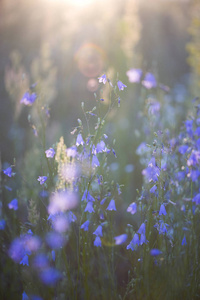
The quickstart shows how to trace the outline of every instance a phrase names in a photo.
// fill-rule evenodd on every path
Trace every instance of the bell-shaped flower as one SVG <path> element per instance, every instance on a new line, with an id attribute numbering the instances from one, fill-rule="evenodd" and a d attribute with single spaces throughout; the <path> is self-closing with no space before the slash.
<path id="1" fill-rule="evenodd" d="M 112 199 L 109 204 L 107 208 L 105 209 L 107 210 L 111 210 L 109 211 L 115 210 L 116 211 L 115 201 L 116 200 Z"/>

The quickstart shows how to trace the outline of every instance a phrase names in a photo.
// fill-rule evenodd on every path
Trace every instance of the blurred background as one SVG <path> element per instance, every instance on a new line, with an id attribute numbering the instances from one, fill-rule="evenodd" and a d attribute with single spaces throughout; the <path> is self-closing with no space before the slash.
<path id="1" fill-rule="evenodd" d="M 23 167 L 24 176 L 30 176 L 30 169 L 37 168 L 36 160 L 35 137 L 30 127 L 27 117 L 33 108 L 20 104 L 20 100 L 31 84 L 36 83 L 40 96 L 50 108 L 50 117 L 47 129 L 47 148 L 57 141 L 63 135 L 68 148 L 74 141 L 74 137 L 69 134 L 72 128 L 77 125 L 77 119 L 82 117 L 81 104 L 83 100 L 88 110 L 95 106 L 95 93 L 99 94 L 102 87 L 98 82 L 98 77 L 106 73 L 112 81 L 117 77 L 128 87 L 121 95 L 122 99 L 119 111 L 111 115 L 105 131 L 112 139 L 116 139 L 115 148 L 118 159 L 110 162 L 110 166 L 114 178 L 125 186 L 124 190 L 125 206 L 134 200 L 136 187 L 141 186 L 142 178 L 141 172 L 142 168 L 137 151 L 138 146 L 144 141 L 151 140 L 153 131 L 160 129 L 159 120 L 153 123 L 150 130 L 144 121 L 145 109 L 144 99 L 152 97 L 162 102 L 163 112 L 159 117 L 165 129 L 169 126 L 175 130 L 182 122 L 193 97 L 198 96 L 200 83 L 200 1 L 190 0 L 100 0 L 0 0 L 0 143 L 1 159 L 4 164 L 13 162 L 13 157 L 17 158 L 18 167 L 23 159 L 26 163 Z M 140 68 L 145 72 L 150 72 L 154 74 L 159 83 L 166 85 L 170 88 L 170 93 L 158 91 L 147 91 L 139 85 L 128 81 L 126 73 L 130 68 Z M 108 92 L 105 87 L 103 96 L 107 104 Z"/>

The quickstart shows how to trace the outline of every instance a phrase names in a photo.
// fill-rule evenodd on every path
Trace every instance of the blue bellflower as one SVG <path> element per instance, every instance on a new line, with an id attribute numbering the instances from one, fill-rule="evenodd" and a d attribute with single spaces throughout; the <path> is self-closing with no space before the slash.
<path id="1" fill-rule="evenodd" d="M 81 229 L 85 230 L 83 231 L 88 231 L 89 226 L 90 222 L 88 219 L 87 221 L 86 221 L 81 225 Z"/>
<path id="2" fill-rule="evenodd" d="M 155 88 L 157 85 L 156 79 L 155 78 L 153 74 L 148 72 L 148 74 L 147 72 L 143 81 L 142 80 L 142 85 L 147 89 Z"/>
<path id="3" fill-rule="evenodd" d="M 97 236 L 101 236 L 102 238 L 103 234 L 102 231 L 102 227 L 100 224 L 95 231 L 92 233 Z"/>
<path id="4" fill-rule="evenodd" d="M 94 241 L 94 246 L 99 247 L 103 246 L 102 245 L 101 240 L 99 236 L 96 236 L 95 240 Z"/>
<path id="5" fill-rule="evenodd" d="M 3 173 L 9 177 L 12 177 L 12 167 L 8 167 L 7 169 L 3 170 Z"/>
<path id="6" fill-rule="evenodd" d="M 160 208 L 159 215 L 167 215 L 167 214 L 164 204 L 161 204 Z"/>
<path id="7" fill-rule="evenodd" d="M 99 83 L 103 82 L 101 83 L 106 84 L 107 80 L 106 75 L 104 74 L 100 77 L 98 77 L 99 81 Z"/>
<path id="8" fill-rule="evenodd" d="M 84 141 L 81 134 L 80 133 L 77 135 L 76 144 L 77 148 L 80 144 L 81 145 L 83 146 L 84 145 Z"/>
<path id="9" fill-rule="evenodd" d="M 47 159 L 48 158 L 53 158 L 55 154 L 55 150 L 53 148 L 49 148 L 49 149 L 45 151 Z"/>
<path id="10" fill-rule="evenodd" d="M 40 182 L 40 185 L 43 185 L 48 178 L 47 176 L 39 176 L 37 180 Z"/>
<path id="11" fill-rule="evenodd" d="M 18 200 L 17 199 L 13 199 L 8 205 L 9 210 L 10 209 L 17 210 L 18 208 Z"/>
<path id="12" fill-rule="evenodd" d="M 124 234 L 114 237 L 115 241 L 115 245 L 120 245 L 125 242 L 126 242 L 127 238 L 127 234 Z"/>
<path id="13" fill-rule="evenodd" d="M 120 91 L 122 90 L 123 92 L 124 88 L 128 87 L 120 81 L 117 82 L 117 83 L 119 91 Z"/>
<path id="14" fill-rule="evenodd" d="M 107 210 L 111 210 L 109 211 L 115 210 L 116 211 L 115 201 L 116 200 L 112 199 L 109 204 L 107 208 L 105 209 Z"/>

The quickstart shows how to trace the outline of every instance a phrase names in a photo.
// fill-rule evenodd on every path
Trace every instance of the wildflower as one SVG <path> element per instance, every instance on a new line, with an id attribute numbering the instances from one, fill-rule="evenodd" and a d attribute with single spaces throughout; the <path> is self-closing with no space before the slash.
<path id="1" fill-rule="evenodd" d="M 127 240 L 127 234 L 124 234 L 114 237 L 115 241 L 115 244 L 118 245 L 119 245 L 123 243 Z"/>
<path id="2" fill-rule="evenodd" d="M 6 225 L 6 223 L 4 219 L 1 219 L 0 222 L 0 230 L 4 230 Z"/>
<path id="3" fill-rule="evenodd" d="M 144 245 L 142 244 L 146 243 L 146 238 L 145 234 L 142 233 L 140 239 L 140 245 Z"/>
<path id="4" fill-rule="evenodd" d="M 54 249 L 58 249 L 62 247 L 65 243 L 65 241 L 64 236 L 59 233 L 53 232 L 49 232 L 46 236 L 46 241 L 50 248 Z"/>
<path id="5" fill-rule="evenodd" d="M 9 177 L 12 177 L 12 167 L 11 166 L 7 168 L 8 169 L 3 170 L 3 173 Z"/>
<path id="6" fill-rule="evenodd" d="M 157 186 L 155 185 L 150 189 L 150 193 L 156 194 L 155 193 L 157 189 Z"/>
<path id="7" fill-rule="evenodd" d="M 145 223 L 142 223 L 138 231 L 139 234 L 145 234 L 145 232 L 146 228 Z"/>
<path id="8" fill-rule="evenodd" d="M 29 300 L 29 298 L 25 292 L 25 290 L 22 295 L 22 300 Z"/>
<path id="9" fill-rule="evenodd" d="M 67 148 L 66 151 L 67 156 L 72 157 L 74 158 L 77 154 L 77 150 L 76 146 L 72 146 L 71 148 Z"/>
<path id="10" fill-rule="evenodd" d="M 200 204 L 200 193 L 198 193 L 193 199 L 192 201 L 197 203 L 195 204 L 198 205 Z"/>
<path id="11" fill-rule="evenodd" d="M 188 146 L 186 145 L 181 145 L 178 150 L 180 154 L 185 154 L 188 148 Z"/>
<path id="12" fill-rule="evenodd" d="M 157 256 L 163 253 L 158 249 L 151 249 L 150 254 L 153 256 Z"/>
<path id="13" fill-rule="evenodd" d="M 160 208 L 159 215 L 166 215 L 167 214 L 164 204 L 161 204 Z"/>
<path id="14" fill-rule="evenodd" d="M 55 154 L 55 150 L 53 148 L 49 148 L 49 149 L 45 151 L 47 159 L 48 158 L 53 158 Z"/>
<path id="15" fill-rule="evenodd" d="M 128 87 L 120 81 L 117 82 L 117 83 L 119 91 L 122 90 L 123 92 L 124 88 Z"/>
<path id="16" fill-rule="evenodd" d="M 99 247 L 101 247 L 102 246 L 100 237 L 98 236 L 97 235 L 94 241 L 94 246 Z"/>
<path id="17" fill-rule="evenodd" d="M 116 200 L 112 199 L 109 204 L 107 208 L 105 209 L 107 210 L 111 210 L 109 211 L 115 210 L 116 211 L 115 201 Z"/>
<path id="18" fill-rule="evenodd" d="M 192 131 L 193 125 L 193 120 L 187 120 L 183 123 L 185 123 L 186 131 L 191 138 L 193 135 L 193 129 Z"/>
<path id="19" fill-rule="evenodd" d="M 102 227 L 100 224 L 95 231 L 92 233 L 97 236 L 101 236 L 102 237 L 103 236 L 102 231 Z"/>
<path id="20" fill-rule="evenodd" d="M 182 242 L 183 243 L 180 245 L 184 246 L 182 245 L 187 245 L 186 237 L 184 235 Z"/>
<path id="21" fill-rule="evenodd" d="M 84 145 L 84 141 L 81 134 L 80 133 L 77 135 L 76 144 L 77 148 L 79 145 Z"/>
<path id="22" fill-rule="evenodd" d="M 18 208 L 18 200 L 17 199 L 13 199 L 8 205 L 9 209 L 17 210 Z"/>
<path id="23" fill-rule="evenodd" d="M 49 177 L 45 176 L 39 176 L 37 180 L 40 182 L 40 185 L 43 185 L 47 179 Z"/>
<path id="24" fill-rule="evenodd" d="M 90 200 L 87 204 L 86 209 L 85 207 L 85 212 L 89 211 L 88 212 L 90 213 L 95 212 L 93 208 L 93 202 L 90 202 Z"/>
<path id="25" fill-rule="evenodd" d="M 73 211 L 69 211 L 68 214 L 68 219 L 69 223 L 74 222 L 78 219 L 77 218 L 74 213 L 71 212 Z"/>
<path id="26" fill-rule="evenodd" d="M 148 72 L 148 74 L 147 72 L 143 81 L 142 80 L 142 84 L 145 88 L 149 89 L 154 88 L 158 85 L 157 84 L 156 80 L 153 74 Z"/>
<path id="27" fill-rule="evenodd" d="M 160 103 L 157 101 L 152 101 L 150 104 L 148 111 L 149 115 L 153 115 L 157 114 L 160 110 Z"/>
<path id="28" fill-rule="evenodd" d="M 147 181 L 150 182 L 152 181 L 155 182 L 157 181 L 159 176 L 160 176 L 160 171 L 158 167 L 156 165 L 155 159 L 153 156 L 149 163 L 147 168 L 142 171 L 143 176 L 145 176 Z"/>
<path id="29" fill-rule="evenodd" d="M 85 230 L 83 231 L 88 231 L 88 229 L 90 222 L 88 219 L 87 221 L 86 221 L 81 225 L 81 229 Z"/>
<path id="30" fill-rule="evenodd" d="M 92 160 L 92 165 L 93 169 L 95 167 L 101 166 L 100 165 L 99 161 L 96 155 L 93 155 Z"/>
<path id="31" fill-rule="evenodd" d="M 142 73 L 143 73 L 141 69 L 135 69 L 133 68 L 129 70 L 126 73 L 127 77 L 128 75 L 129 82 L 134 83 L 139 83 L 141 79 L 142 75 Z"/>
<path id="32" fill-rule="evenodd" d="M 57 270 L 54 268 L 48 267 L 48 268 L 41 270 L 40 274 L 40 278 L 43 283 L 47 285 L 51 285 L 49 286 L 55 285 L 57 281 L 61 278 L 61 273 Z"/>
<path id="33" fill-rule="evenodd" d="M 31 106 L 35 101 L 37 97 L 36 93 L 29 94 L 31 93 L 27 92 L 23 95 L 23 96 L 20 102 L 21 103 L 25 104 L 26 105 Z"/>
<path id="34" fill-rule="evenodd" d="M 28 256 L 26 255 L 24 255 L 24 256 L 20 262 L 20 264 L 21 264 L 29 266 Z"/>
<path id="35" fill-rule="evenodd" d="M 107 80 L 106 75 L 104 74 L 100 77 L 98 77 L 99 81 L 99 83 L 103 82 L 101 83 L 106 84 Z"/>
<path id="36" fill-rule="evenodd" d="M 127 212 L 130 212 L 132 215 L 136 213 L 137 211 L 137 203 L 133 202 L 134 203 L 131 203 L 127 209 Z"/>
<path id="37" fill-rule="evenodd" d="M 190 166 L 196 166 L 198 163 L 200 159 L 200 151 L 198 151 L 192 150 L 192 152 L 188 160 L 187 161 L 187 165 Z"/>
<path id="38" fill-rule="evenodd" d="M 130 249 L 133 251 L 135 250 L 135 246 L 139 245 L 139 237 L 137 233 L 135 233 L 133 238 L 130 243 L 127 247 L 127 250 Z"/>

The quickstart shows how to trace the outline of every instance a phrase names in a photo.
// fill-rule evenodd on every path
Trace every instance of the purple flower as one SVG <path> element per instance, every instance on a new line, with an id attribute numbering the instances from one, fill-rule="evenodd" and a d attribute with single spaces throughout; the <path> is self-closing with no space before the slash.
<path id="1" fill-rule="evenodd" d="M 157 186 L 155 185 L 150 189 L 150 193 L 156 194 L 155 193 L 157 189 Z"/>
<path id="2" fill-rule="evenodd" d="M 101 83 L 106 84 L 107 80 L 106 75 L 104 74 L 100 77 L 98 77 L 99 81 L 99 83 L 103 82 Z"/>
<path id="3" fill-rule="evenodd" d="M 24 255 L 24 256 L 20 262 L 20 264 L 21 264 L 29 266 L 28 256 L 26 255 Z"/>
<path id="4" fill-rule="evenodd" d="M 61 273 L 57 270 L 53 268 L 49 267 L 50 268 L 47 268 L 43 270 L 41 270 L 40 274 L 40 278 L 41 280 L 44 284 L 52 286 L 53 285 L 61 278 Z"/>
<path id="5" fill-rule="evenodd" d="M 95 167 L 101 166 L 100 165 L 99 161 L 96 155 L 93 155 L 92 160 L 92 165 L 93 169 Z"/>
<path id="6" fill-rule="evenodd" d="M 55 150 L 53 148 L 49 148 L 49 149 L 45 151 L 47 159 L 48 158 L 53 158 L 55 154 Z"/>
<path id="7" fill-rule="evenodd" d="M 153 74 L 148 72 L 148 74 L 147 72 L 143 81 L 142 80 L 142 84 L 145 88 L 149 89 L 154 88 L 158 85 L 157 84 L 156 80 Z"/>
<path id="8" fill-rule="evenodd" d="M 88 229 L 90 222 L 88 219 L 87 221 L 86 221 L 81 225 L 81 229 L 85 230 L 83 231 L 88 231 Z"/>
<path id="9" fill-rule="evenodd" d="M 12 177 L 12 167 L 11 166 L 7 168 L 8 169 L 3 170 L 3 173 L 9 177 Z"/>
<path id="10" fill-rule="evenodd" d="M 141 69 L 135 69 L 133 68 L 129 70 L 126 73 L 127 77 L 128 75 L 129 82 L 134 83 L 139 83 L 141 79 L 142 75 L 142 73 L 143 73 Z"/>
<path id="11" fill-rule="evenodd" d="M 185 154 L 188 148 L 188 146 L 186 145 L 181 145 L 178 150 L 180 154 Z"/>
<path id="12" fill-rule="evenodd" d="M 114 237 L 115 241 L 115 244 L 118 245 L 119 245 L 123 243 L 127 240 L 127 234 L 124 234 Z"/>
<path id="13" fill-rule="evenodd" d="M 200 204 L 200 193 L 198 193 L 193 199 L 192 201 L 197 203 L 195 204 L 198 205 Z"/>
<path id="14" fill-rule="evenodd" d="M 167 214 L 164 204 L 161 204 L 160 208 L 159 215 L 167 215 Z"/>
<path id="15" fill-rule="evenodd" d="M 135 233 L 133 238 L 129 245 L 127 246 L 127 250 L 130 249 L 133 251 L 135 250 L 135 246 L 139 246 L 140 241 L 139 243 L 139 237 L 137 233 Z"/>
<path id="16" fill-rule="evenodd" d="M 90 200 L 87 204 L 87 205 L 84 211 L 87 212 L 88 211 L 90 213 L 95 212 L 93 208 L 93 202 L 90 202 Z"/>
<path id="17" fill-rule="evenodd" d="M 80 133 L 77 135 L 76 144 L 77 148 L 79 145 L 84 145 L 84 141 L 81 134 Z"/>
<path id="18" fill-rule="evenodd" d="M 37 180 L 40 182 L 40 185 L 43 185 L 47 179 L 49 177 L 45 176 L 39 176 Z"/>
<path id="19" fill-rule="evenodd" d="M 99 247 L 101 247 L 102 246 L 100 237 L 98 236 L 97 235 L 94 241 L 94 246 Z"/>
<path id="20" fill-rule="evenodd" d="M 147 242 L 145 234 L 142 233 L 140 239 L 140 245 L 142 245 Z"/>
<path id="21" fill-rule="evenodd" d="M 53 249 L 58 249 L 62 247 L 65 244 L 65 240 L 63 235 L 59 233 L 53 232 L 49 232 L 46 236 L 46 241 L 50 248 L 51 247 Z"/>
<path id="22" fill-rule="evenodd" d="M 120 81 L 117 82 L 117 83 L 119 91 L 122 90 L 123 92 L 124 88 L 128 87 Z"/>
<path id="23" fill-rule="evenodd" d="M 163 253 L 158 249 L 151 249 L 150 254 L 153 256 L 157 256 Z"/>
<path id="24" fill-rule="evenodd" d="M 27 92 L 23 95 L 23 96 L 20 102 L 20 103 L 24 103 L 23 104 L 31 106 L 35 101 L 37 97 L 36 93 L 29 94 L 31 93 Z"/>
<path id="25" fill-rule="evenodd" d="M 29 298 L 25 292 L 25 290 L 22 295 L 22 300 L 29 300 Z"/>
<path id="26" fill-rule="evenodd" d="M 102 231 L 102 227 L 100 224 L 95 231 L 92 233 L 97 236 L 101 236 L 102 238 L 103 234 Z"/>
<path id="27" fill-rule="evenodd" d="M 145 176 L 147 181 L 150 182 L 152 181 L 155 182 L 157 181 L 160 174 L 160 170 L 159 169 L 156 165 L 155 159 L 153 156 L 149 163 L 147 168 L 142 171 L 142 174 Z"/>
<path id="28" fill-rule="evenodd" d="M 192 152 L 188 160 L 187 161 L 187 165 L 190 166 L 196 166 L 196 163 L 197 165 L 200 159 L 200 151 L 198 151 L 192 150 Z"/>
<path id="29" fill-rule="evenodd" d="M 115 201 L 116 200 L 112 199 L 109 204 L 107 208 L 105 209 L 107 210 L 111 210 L 109 211 L 115 210 L 116 211 Z"/>
<path id="30" fill-rule="evenodd" d="M 146 228 L 145 223 L 142 223 L 138 231 L 139 234 L 145 234 L 145 232 Z"/>
<path id="31" fill-rule="evenodd" d="M 8 205 L 9 209 L 17 210 L 18 208 L 18 200 L 17 199 L 13 199 Z"/>
<path id="32" fill-rule="evenodd" d="M 134 203 L 131 203 L 127 209 L 127 212 L 130 212 L 132 215 L 136 213 L 137 211 L 137 203 L 133 202 Z"/>
<path id="33" fill-rule="evenodd" d="M 6 225 L 6 223 L 4 219 L 1 219 L 0 222 L 0 230 L 4 230 Z"/>
<path id="34" fill-rule="evenodd" d="M 182 242 L 183 243 L 180 245 L 184 246 L 182 245 L 187 245 L 186 237 L 184 235 Z"/>

